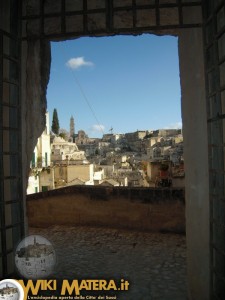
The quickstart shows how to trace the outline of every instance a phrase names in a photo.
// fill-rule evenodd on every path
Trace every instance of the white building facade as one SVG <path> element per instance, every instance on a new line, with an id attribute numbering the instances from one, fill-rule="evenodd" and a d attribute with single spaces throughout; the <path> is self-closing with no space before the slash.
<path id="1" fill-rule="evenodd" d="M 37 143 L 33 152 L 32 160 L 30 164 L 31 172 L 30 170 L 30 175 L 28 179 L 27 194 L 29 194 L 36 193 L 41 191 L 39 181 L 39 174 L 43 167 L 44 168 L 50 167 L 51 163 L 51 154 L 50 135 L 49 114 L 47 111 L 46 116 L 46 125 L 45 129 L 42 134 L 38 139 Z"/>
<path id="2" fill-rule="evenodd" d="M 49 118 L 49 114 L 47 111 L 46 116 L 46 125 L 45 129 L 40 137 L 39 137 L 33 153 L 32 161 L 31 162 L 31 166 L 32 168 L 37 167 L 41 168 L 42 167 L 46 167 L 50 166 L 51 160 L 51 155 L 50 136 Z"/>

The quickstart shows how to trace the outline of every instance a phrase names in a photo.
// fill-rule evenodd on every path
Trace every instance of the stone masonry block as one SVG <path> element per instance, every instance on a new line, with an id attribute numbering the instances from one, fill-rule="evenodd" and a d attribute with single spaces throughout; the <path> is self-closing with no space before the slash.
<path id="1" fill-rule="evenodd" d="M 23 28 L 23 36 L 32 36 L 30 35 L 35 36 L 39 36 L 40 34 L 40 19 L 33 19 L 35 20 L 24 21 Z"/>
<path id="2" fill-rule="evenodd" d="M 122 7 L 131 6 L 132 4 L 132 0 L 122 0 L 124 1 L 118 0 L 114 0 L 113 3 L 113 7 Z"/>
<path id="3" fill-rule="evenodd" d="M 155 0 L 136 0 L 136 5 L 155 5 Z"/>
<path id="4" fill-rule="evenodd" d="M 107 28 L 106 27 L 106 19 L 105 14 L 101 14 L 99 13 L 97 14 L 89 14 L 88 17 L 88 30 L 91 31 L 103 29 Z"/>
<path id="5" fill-rule="evenodd" d="M 77 1 L 71 0 L 66 0 L 65 2 L 65 6 L 66 12 L 75 11 L 79 11 L 83 9 L 83 0 L 75 0 Z"/>
<path id="6" fill-rule="evenodd" d="M 83 16 L 81 15 L 76 15 L 72 16 L 67 16 L 66 19 L 66 32 L 82 32 L 83 30 Z"/>
<path id="7" fill-rule="evenodd" d="M 60 13 L 61 11 L 61 0 L 53 0 L 55 1 L 49 0 L 45 0 L 44 11 L 45 14 L 54 13 Z"/>
<path id="8" fill-rule="evenodd" d="M 133 26 L 133 18 L 132 11 L 117 11 L 119 12 L 115 12 L 114 17 L 114 27 L 117 28 L 132 28 Z"/>
<path id="9" fill-rule="evenodd" d="M 33 15 L 39 15 L 40 11 L 40 1 L 34 0 L 26 0 L 28 1 L 23 1 L 23 15 L 28 15 L 26 16 Z"/>
<path id="10" fill-rule="evenodd" d="M 139 9 L 141 10 L 137 10 L 137 27 L 141 27 L 154 26 L 156 25 L 156 17 L 155 10 L 153 9 Z"/>
<path id="11" fill-rule="evenodd" d="M 201 7 L 197 7 L 192 6 L 194 7 L 183 7 L 182 11 L 183 17 L 183 23 L 186 24 L 190 24 L 201 23 L 202 21 L 202 14 Z"/>
<path id="12" fill-rule="evenodd" d="M 88 0 L 87 2 L 87 6 L 88 10 L 91 9 L 96 9 L 105 8 L 105 0 L 98 0 L 92 1 L 94 0 Z"/>
<path id="13" fill-rule="evenodd" d="M 179 23 L 179 18 L 178 9 L 176 8 L 164 8 L 160 9 L 160 25 L 178 25 Z"/>
<path id="14" fill-rule="evenodd" d="M 159 4 L 168 4 L 175 3 L 176 5 L 177 1 L 175 0 L 159 0 Z"/>
<path id="15" fill-rule="evenodd" d="M 60 17 L 57 17 L 53 18 L 45 18 L 44 23 L 44 31 L 46 35 L 55 34 L 60 34 L 61 32 L 61 19 Z"/>

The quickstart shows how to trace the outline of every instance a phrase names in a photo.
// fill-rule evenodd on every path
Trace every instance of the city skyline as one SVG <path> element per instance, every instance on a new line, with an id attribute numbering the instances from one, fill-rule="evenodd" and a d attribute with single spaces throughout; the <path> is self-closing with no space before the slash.
<path id="1" fill-rule="evenodd" d="M 50 80 L 47 93 L 48 109 L 50 116 L 50 124 L 51 126 L 53 109 L 56 108 L 58 112 L 60 127 L 69 131 L 70 117 L 73 116 L 75 121 L 75 132 L 82 129 L 91 137 L 100 137 L 105 133 L 109 133 L 112 127 L 114 133 L 120 133 L 133 132 L 137 130 L 152 130 L 170 128 L 181 128 L 181 116 L 179 67 L 177 38 L 169 36 L 160 37 L 153 35 L 146 34 L 137 37 L 131 36 L 121 36 L 102 38 L 82 38 L 71 41 L 52 43 L 52 60 Z"/>

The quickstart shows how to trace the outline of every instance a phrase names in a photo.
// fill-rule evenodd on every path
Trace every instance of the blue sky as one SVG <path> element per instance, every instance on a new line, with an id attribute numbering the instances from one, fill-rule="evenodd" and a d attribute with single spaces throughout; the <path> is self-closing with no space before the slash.
<path id="1" fill-rule="evenodd" d="M 84 130 L 91 137 L 101 137 L 103 132 L 107 134 L 112 126 L 114 133 L 120 133 L 133 132 L 137 130 L 148 130 L 166 128 L 181 128 L 181 103 L 177 38 L 169 36 L 160 37 L 153 35 L 145 34 L 140 36 L 123 36 L 92 38 L 81 38 L 70 41 L 52 43 L 52 59 L 50 81 L 48 86 L 47 99 L 51 123 L 53 108 L 57 109 L 60 127 L 69 130 L 69 125 L 71 114 L 75 120 L 75 131 Z"/>

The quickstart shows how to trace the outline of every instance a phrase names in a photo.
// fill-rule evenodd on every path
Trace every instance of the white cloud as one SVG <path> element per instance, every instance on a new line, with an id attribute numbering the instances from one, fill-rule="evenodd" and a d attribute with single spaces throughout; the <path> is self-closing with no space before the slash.
<path id="1" fill-rule="evenodd" d="M 105 128 L 105 126 L 100 124 L 99 125 L 97 124 L 91 126 L 91 131 L 94 132 L 102 132 L 100 133 L 104 132 Z"/>
<path id="2" fill-rule="evenodd" d="M 182 127 L 182 122 L 175 122 L 177 123 L 173 123 L 165 127 L 164 129 L 181 129 Z"/>
<path id="3" fill-rule="evenodd" d="M 78 69 L 84 66 L 90 67 L 95 65 L 94 64 L 94 63 L 90 61 L 85 61 L 84 57 L 78 57 L 76 58 L 71 58 L 71 59 L 67 61 L 66 66 L 69 68 L 74 69 L 72 70 Z"/>

